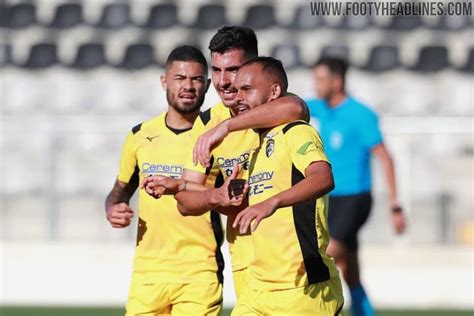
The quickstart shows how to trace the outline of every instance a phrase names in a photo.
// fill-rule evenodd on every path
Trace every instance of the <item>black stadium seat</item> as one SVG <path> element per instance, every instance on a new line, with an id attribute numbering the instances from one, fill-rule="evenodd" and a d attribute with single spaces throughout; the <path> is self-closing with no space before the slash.
<path id="1" fill-rule="evenodd" d="M 321 27 L 325 25 L 324 19 L 323 19 L 322 15 L 318 15 L 312 16 L 308 6 L 304 5 L 296 8 L 293 18 L 289 26 L 289 28 L 296 30 L 310 30 L 315 29 Z"/>
<path id="2" fill-rule="evenodd" d="M 390 22 L 385 28 L 389 30 L 398 31 L 408 31 L 413 30 L 420 26 L 421 24 L 421 20 L 420 16 L 393 16 L 390 21 Z"/>
<path id="3" fill-rule="evenodd" d="M 106 64 L 105 54 L 105 50 L 103 44 L 95 43 L 88 43 L 80 46 L 77 53 L 75 61 L 71 67 L 85 70 L 90 69 L 101 66 Z"/>
<path id="4" fill-rule="evenodd" d="M 147 43 L 140 43 L 138 44 L 132 44 L 127 47 L 125 55 L 120 67 L 121 68 L 129 70 L 133 70 L 142 69 L 149 66 L 156 64 L 154 58 L 154 50 L 153 46 Z"/>
<path id="5" fill-rule="evenodd" d="M 158 4 L 153 6 L 151 10 L 147 21 L 144 27 L 151 29 L 165 29 L 179 24 L 178 15 L 178 10 L 175 4 L 171 3 L 167 3 L 165 4 Z"/>
<path id="6" fill-rule="evenodd" d="M 465 64 L 466 65 L 464 65 L 457 70 L 459 70 L 463 72 L 470 73 L 474 74 L 474 47 L 472 47 L 469 52 L 468 58 Z"/>
<path id="7" fill-rule="evenodd" d="M 0 27 L 7 27 L 8 25 L 8 15 L 9 7 L 7 6 L 2 2 L 0 2 Z"/>
<path id="8" fill-rule="evenodd" d="M 22 28 L 30 26 L 36 23 L 36 8 L 33 3 L 19 3 L 8 8 L 7 11 L 5 25 L 7 27 L 16 29 L 17 28 Z"/>
<path id="9" fill-rule="evenodd" d="M 30 51 L 28 61 L 22 66 L 31 69 L 40 69 L 48 67 L 53 65 L 58 62 L 57 53 L 57 48 L 55 44 L 45 43 L 42 43 L 33 45 Z"/>
<path id="10" fill-rule="evenodd" d="M 275 14 L 273 5 L 258 4 L 260 5 L 255 5 L 251 6 L 247 9 L 245 21 L 244 21 L 243 25 L 257 30 L 267 28 L 276 25 Z"/>
<path id="11" fill-rule="evenodd" d="M 418 57 L 418 60 L 416 64 L 412 69 L 413 70 L 421 72 L 433 72 L 442 70 L 450 66 L 448 59 L 448 51 L 447 47 L 441 46 L 427 46 L 422 48 Z"/>
<path id="12" fill-rule="evenodd" d="M 108 29 L 118 29 L 124 27 L 130 23 L 130 6 L 126 3 L 112 3 L 105 6 L 102 12 L 100 20 L 97 26 L 101 28 Z"/>
<path id="13" fill-rule="evenodd" d="M 74 27 L 83 23 L 82 8 L 81 4 L 77 3 L 66 3 L 59 5 L 56 9 L 55 15 L 53 20 L 50 26 L 58 29 Z"/>
<path id="14" fill-rule="evenodd" d="M 368 71 L 375 72 L 381 72 L 395 69 L 400 66 L 399 57 L 399 52 L 398 47 L 389 45 L 379 45 L 381 46 L 376 46 L 372 48 L 369 59 L 367 63 L 363 69 Z"/>
<path id="15" fill-rule="evenodd" d="M 340 58 L 344 60 L 349 61 L 349 49 L 347 46 L 341 45 L 328 45 L 323 48 L 321 53 L 321 57 L 327 57 Z"/>
<path id="16" fill-rule="evenodd" d="M 208 4 L 200 7 L 199 9 L 198 16 L 194 24 L 194 27 L 200 29 L 204 29 L 206 30 L 219 28 L 221 26 L 229 24 L 227 19 L 225 7 L 221 4 Z"/>
<path id="17" fill-rule="evenodd" d="M 297 67 L 303 66 L 300 55 L 300 49 L 298 45 L 292 44 L 281 44 L 273 47 L 271 56 L 280 60 L 281 60 L 286 70 L 290 70 Z"/>

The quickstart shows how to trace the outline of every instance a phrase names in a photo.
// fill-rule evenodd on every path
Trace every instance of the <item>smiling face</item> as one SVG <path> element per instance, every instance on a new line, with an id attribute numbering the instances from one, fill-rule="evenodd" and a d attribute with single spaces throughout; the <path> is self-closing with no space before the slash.
<path id="1" fill-rule="evenodd" d="M 191 61 L 173 61 L 167 68 L 164 76 L 161 77 L 162 84 L 166 92 L 168 104 L 179 113 L 186 114 L 195 112 L 199 110 L 204 100 L 205 94 L 209 86 L 209 82 L 204 65 Z"/>
<path id="2" fill-rule="evenodd" d="M 266 72 L 262 71 L 262 66 L 258 64 L 252 64 L 242 67 L 238 72 L 234 84 L 238 92 L 237 93 L 235 98 L 237 113 L 240 114 L 259 105 L 269 102 L 279 97 L 282 93 L 281 87 L 279 83 L 275 82 L 274 78 Z"/>
<path id="3" fill-rule="evenodd" d="M 212 82 L 218 94 L 225 106 L 229 107 L 234 114 L 238 114 L 234 111 L 235 101 L 235 97 L 237 93 L 237 90 L 234 86 L 235 77 L 242 64 L 247 60 L 243 49 L 233 49 L 223 53 L 213 52 L 211 55 L 211 60 Z"/>

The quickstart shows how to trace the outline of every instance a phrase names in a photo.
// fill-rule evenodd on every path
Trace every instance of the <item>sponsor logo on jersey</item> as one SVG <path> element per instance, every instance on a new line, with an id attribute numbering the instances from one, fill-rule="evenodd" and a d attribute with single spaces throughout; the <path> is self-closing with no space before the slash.
<path id="1" fill-rule="evenodd" d="M 175 178 L 180 178 L 183 172 L 183 166 L 181 165 L 177 165 L 155 164 L 147 162 L 143 162 L 142 165 L 141 172 L 146 174 L 146 176 L 153 175 L 161 175 L 170 177 Z"/>

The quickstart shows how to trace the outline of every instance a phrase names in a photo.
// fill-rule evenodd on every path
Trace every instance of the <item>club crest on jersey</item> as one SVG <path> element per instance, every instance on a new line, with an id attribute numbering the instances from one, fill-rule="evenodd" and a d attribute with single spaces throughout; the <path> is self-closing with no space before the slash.
<path id="1" fill-rule="evenodd" d="M 275 144 L 274 140 L 270 138 L 270 139 L 267 140 L 266 151 L 266 156 L 269 157 L 273 154 L 275 148 Z"/>

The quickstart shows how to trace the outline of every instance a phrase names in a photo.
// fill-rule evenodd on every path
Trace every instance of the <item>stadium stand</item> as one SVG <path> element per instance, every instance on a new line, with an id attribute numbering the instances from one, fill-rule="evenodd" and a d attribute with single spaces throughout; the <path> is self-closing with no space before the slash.
<path id="1" fill-rule="evenodd" d="M 164 29 L 179 25 L 180 23 L 178 19 L 178 10 L 177 6 L 173 3 L 167 3 L 163 4 L 158 4 L 153 6 L 151 10 L 147 21 L 145 27 L 149 29 Z"/>
<path id="2" fill-rule="evenodd" d="M 5 12 L 5 26 L 9 28 L 16 29 L 24 28 L 32 25 L 37 22 L 36 17 L 36 6 L 32 3 L 20 3 L 4 8 Z"/>
<path id="3" fill-rule="evenodd" d="M 131 23 L 130 14 L 130 6 L 126 3 L 112 3 L 105 6 L 102 13 L 100 20 L 97 27 L 107 29 L 118 29 L 126 26 Z"/>
<path id="4" fill-rule="evenodd" d="M 256 30 L 260 30 L 268 28 L 277 25 L 277 22 L 275 16 L 274 7 L 271 5 L 261 4 L 250 6 L 247 10 L 245 21 L 244 20 L 243 25 L 247 26 Z"/>
<path id="5" fill-rule="evenodd" d="M 195 28 L 202 30 L 213 30 L 218 28 L 221 26 L 229 24 L 226 13 L 226 9 L 224 5 L 220 4 L 206 4 L 199 8 L 198 16 L 193 26 Z"/>
<path id="6" fill-rule="evenodd" d="M 414 71 L 415 70 L 419 72 L 426 73 L 438 71 L 442 70 L 450 66 L 448 58 L 448 49 L 443 46 L 429 46 L 427 47 L 423 47 L 420 51 L 417 63 L 414 67 Z"/>
<path id="7" fill-rule="evenodd" d="M 54 65 L 58 62 L 57 53 L 57 48 L 55 44 L 47 43 L 41 43 L 33 45 L 31 48 L 29 57 L 26 63 L 22 66 L 27 68 L 34 69 L 40 69 L 48 67 Z"/>
<path id="8" fill-rule="evenodd" d="M 103 44 L 99 43 L 88 43 L 86 44 L 82 44 L 79 48 L 76 57 L 75 62 L 71 66 L 80 70 L 86 70 L 95 68 L 106 64 L 107 62 L 105 56 L 105 50 Z"/>
<path id="9" fill-rule="evenodd" d="M 371 49 L 370 56 L 367 64 L 363 68 L 364 70 L 372 72 L 381 72 L 395 69 L 400 65 L 398 53 L 398 47 L 394 46 L 386 45 L 379 45 L 381 46 L 376 46 Z"/>

